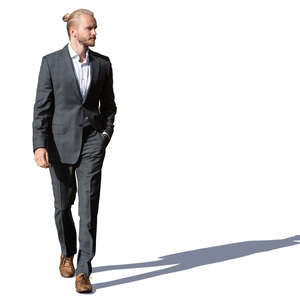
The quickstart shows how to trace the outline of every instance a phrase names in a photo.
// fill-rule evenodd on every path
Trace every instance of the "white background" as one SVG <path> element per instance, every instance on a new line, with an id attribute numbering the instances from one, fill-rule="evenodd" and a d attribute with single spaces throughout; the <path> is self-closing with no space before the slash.
<path id="1" fill-rule="evenodd" d="M 32 141 L 32 120 L 38 74 L 42 56 L 65 47 L 68 41 L 66 25 L 61 19 L 64 14 L 79 8 L 87 8 L 94 12 L 98 24 L 96 45 L 92 50 L 109 56 L 113 65 L 115 100 L 118 108 L 113 138 L 108 146 L 104 163 L 98 220 L 97 252 L 92 262 L 94 269 L 90 279 L 95 288 L 92 297 L 103 299 L 258 299 L 299 299 L 300 248 L 294 241 L 300 233 L 299 199 L 300 195 L 299 88 L 300 73 L 299 2 L 266 0 L 206 1 L 97 1 L 8 1 L 1 10 L 1 156 L 1 239 L 1 299 L 23 299 L 29 297 L 50 299 L 83 297 L 75 291 L 75 278 L 61 278 L 58 270 L 60 251 L 54 219 L 54 201 L 49 171 L 38 167 L 33 160 Z M 72 210 L 78 230 L 78 197 Z"/>

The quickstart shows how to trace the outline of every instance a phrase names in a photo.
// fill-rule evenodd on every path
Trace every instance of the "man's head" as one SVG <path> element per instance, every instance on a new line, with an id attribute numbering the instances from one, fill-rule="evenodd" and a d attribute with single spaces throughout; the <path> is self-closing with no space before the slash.
<path id="1" fill-rule="evenodd" d="M 67 22 L 67 30 L 70 41 L 75 40 L 79 43 L 87 47 L 93 46 L 95 45 L 96 33 L 97 23 L 93 13 L 89 10 L 85 9 L 78 9 L 69 14 L 68 13 L 63 16 L 63 21 Z"/>

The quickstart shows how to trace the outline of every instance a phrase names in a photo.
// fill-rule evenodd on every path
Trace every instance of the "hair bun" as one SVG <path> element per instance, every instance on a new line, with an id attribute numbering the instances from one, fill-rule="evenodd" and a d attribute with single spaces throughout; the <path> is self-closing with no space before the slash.
<path id="1" fill-rule="evenodd" d="M 70 15 L 69 13 L 66 13 L 62 18 L 64 22 L 68 22 Z"/>

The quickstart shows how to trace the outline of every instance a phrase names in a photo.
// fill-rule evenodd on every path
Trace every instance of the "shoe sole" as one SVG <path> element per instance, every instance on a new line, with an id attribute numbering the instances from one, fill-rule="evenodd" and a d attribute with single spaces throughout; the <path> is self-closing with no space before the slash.
<path id="1" fill-rule="evenodd" d="M 61 274 L 60 273 L 61 277 L 66 278 L 70 278 L 74 277 L 74 274 L 69 276 L 66 276 Z"/>
<path id="2" fill-rule="evenodd" d="M 80 291 L 76 289 L 77 292 L 80 293 L 91 293 L 92 291 L 93 290 L 89 291 L 90 290 L 84 291 Z"/>

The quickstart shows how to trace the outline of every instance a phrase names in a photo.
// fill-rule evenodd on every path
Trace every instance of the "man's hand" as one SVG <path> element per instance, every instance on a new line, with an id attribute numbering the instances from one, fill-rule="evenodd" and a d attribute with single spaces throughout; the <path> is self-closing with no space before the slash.
<path id="1" fill-rule="evenodd" d="M 34 153 L 34 159 L 37 165 L 43 168 L 48 168 L 49 166 L 48 153 L 46 148 L 37 148 Z"/>

